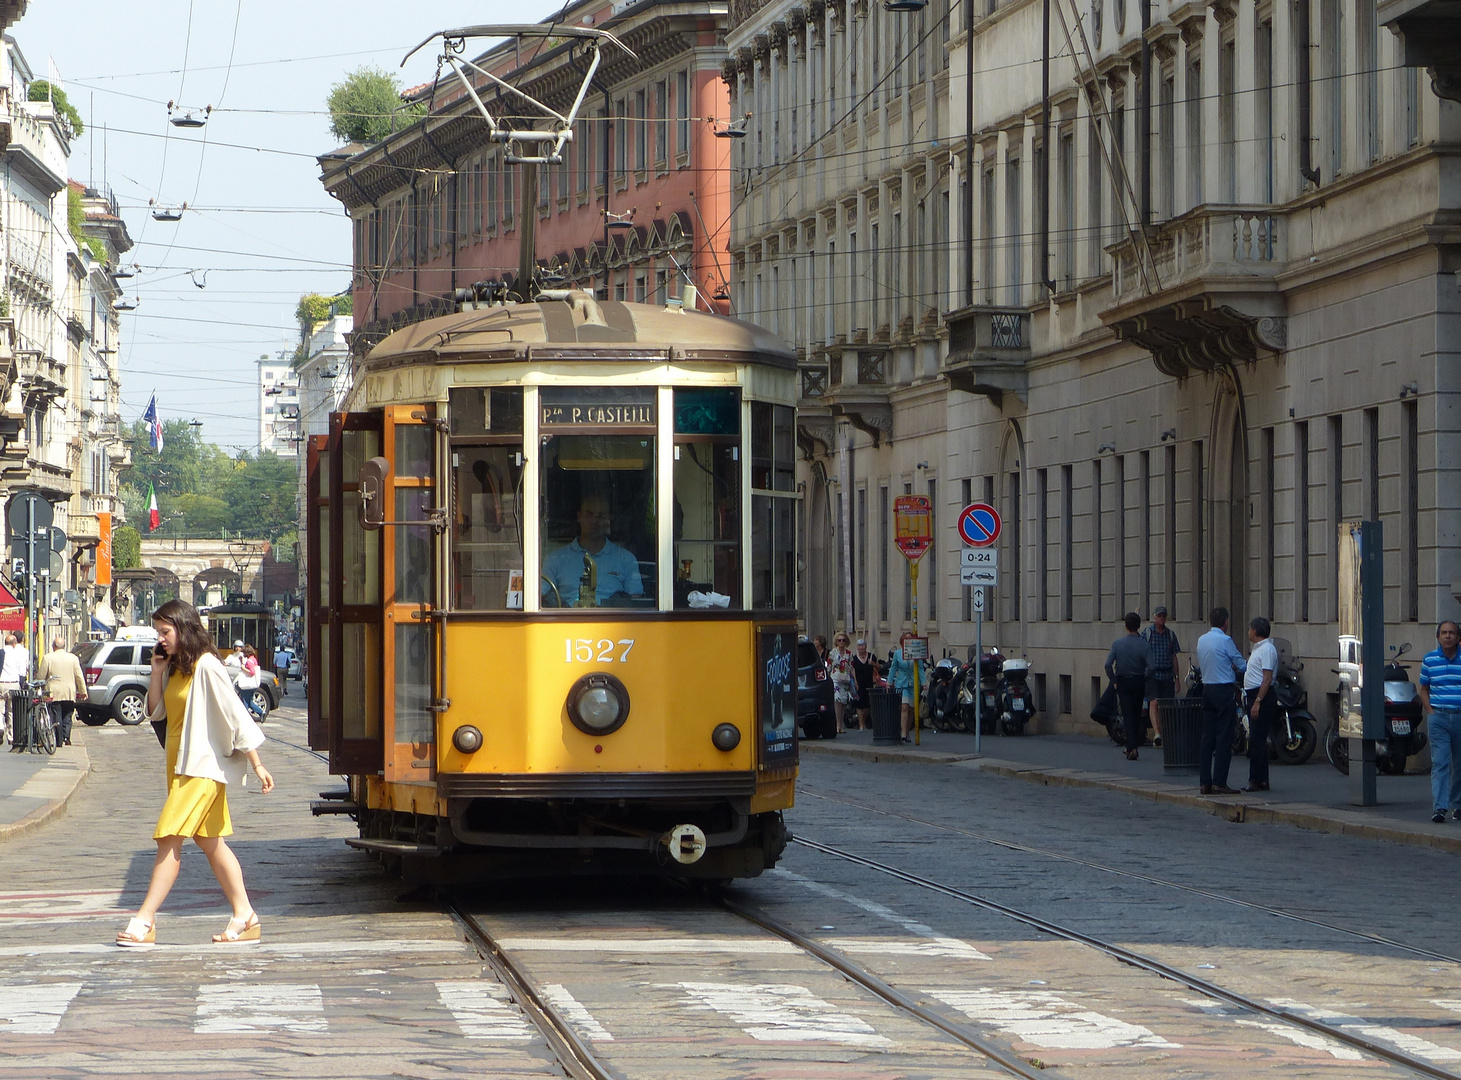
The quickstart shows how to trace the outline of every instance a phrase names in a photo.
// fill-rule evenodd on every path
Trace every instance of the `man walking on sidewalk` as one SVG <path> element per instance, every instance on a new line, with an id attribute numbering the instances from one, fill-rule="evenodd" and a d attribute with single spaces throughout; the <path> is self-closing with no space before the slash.
<path id="1" fill-rule="evenodd" d="M 1424 711 L 1429 715 L 1432 764 L 1433 823 L 1445 822 L 1448 804 L 1455 819 L 1461 822 L 1461 628 L 1454 619 L 1440 622 L 1437 633 L 1438 647 L 1423 658 L 1419 680 L 1419 692 Z"/>
<path id="2" fill-rule="evenodd" d="M 1197 641 L 1195 658 L 1203 679 L 1203 720 L 1199 754 L 1199 778 L 1201 794 L 1238 794 L 1227 784 L 1236 724 L 1236 679 L 1245 672 L 1246 663 L 1228 634 L 1229 612 L 1222 606 L 1211 611 L 1210 621 L 1212 628 Z"/>
<path id="3" fill-rule="evenodd" d="M 1128 760 L 1136 760 L 1144 737 L 1145 719 L 1142 708 L 1147 676 L 1150 669 L 1150 649 L 1146 640 L 1139 633 L 1142 618 L 1135 612 L 1129 612 L 1123 617 L 1127 633 L 1113 642 L 1105 662 L 1105 672 L 1117 689 L 1120 708 L 1125 724 L 1126 740 L 1125 755 Z"/>
<path id="4" fill-rule="evenodd" d="M 53 639 L 51 652 L 42 657 L 36 676 L 46 682 L 46 693 L 51 696 L 53 709 L 59 720 L 56 741 L 58 745 L 71 745 L 72 724 L 78 700 L 86 700 L 87 686 L 78 658 L 66 649 L 64 638 L 58 636 Z"/>
<path id="5" fill-rule="evenodd" d="M 1269 791 L 1268 739 L 1277 711 L 1274 682 L 1278 660 L 1277 649 L 1270 638 L 1271 625 L 1268 619 L 1260 616 L 1250 621 L 1249 638 L 1252 645 L 1244 677 L 1244 701 L 1249 717 L 1249 784 L 1241 790 L 1246 792 Z"/>

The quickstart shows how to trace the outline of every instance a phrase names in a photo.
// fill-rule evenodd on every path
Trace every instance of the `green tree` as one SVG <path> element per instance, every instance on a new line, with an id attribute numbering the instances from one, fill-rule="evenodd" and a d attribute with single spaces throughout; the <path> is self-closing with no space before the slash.
<path id="1" fill-rule="evenodd" d="M 137 529 L 130 525 L 123 525 L 117 529 L 113 535 L 112 544 L 113 565 L 115 569 L 134 569 L 141 567 L 141 554 L 140 550 L 141 536 Z"/>
<path id="2" fill-rule="evenodd" d="M 78 110 L 70 103 L 64 90 L 43 79 L 36 79 L 29 85 L 27 97 L 31 101 L 43 101 L 50 100 L 68 139 L 73 140 L 83 134 L 85 127 Z"/>
<path id="3" fill-rule="evenodd" d="M 78 246 L 89 251 L 97 261 L 105 262 L 107 257 L 106 248 L 99 238 L 87 234 L 85 212 L 81 193 L 68 185 L 67 192 L 67 212 L 68 230 Z"/>
<path id="4" fill-rule="evenodd" d="M 407 126 L 425 112 L 423 103 L 404 104 L 401 98 L 399 83 L 394 75 L 378 67 L 362 66 L 349 73 L 333 87 L 327 99 L 327 106 L 331 115 L 331 131 L 334 136 L 345 141 L 366 144 L 374 143 Z"/>
<path id="5" fill-rule="evenodd" d="M 234 529 L 252 537 L 276 538 L 295 528 L 297 521 L 298 470 L 294 463 L 285 460 L 272 452 L 262 452 L 254 459 L 244 455 L 237 459 L 233 472 L 224 483 L 221 493 L 234 512 Z"/>
<path id="6" fill-rule="evenodd" d="M 180 522 L 182 531 L 189 535 L 217 535 L 233 526 L 235 522 L 234 508 L 224 499 L 209 494 L 185 493 L 169 499 L 168 514 L 181 514 Z"/>

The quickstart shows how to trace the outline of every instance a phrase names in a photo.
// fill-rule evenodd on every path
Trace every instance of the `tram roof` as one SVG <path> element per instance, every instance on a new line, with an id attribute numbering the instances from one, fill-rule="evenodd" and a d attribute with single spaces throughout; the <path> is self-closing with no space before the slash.
<path id="1" fill-rule="evenodd" d="M 795 369 L 796 353 L 781 339 L 753 323 L 712 314 L 622 301 L 601 301 L 576 290 L 564 298 L 509 304 L 447 315 L 414 323 L 391 334 L 370 351 L 366 363 L 372 366 L 418 357 L 447 362 L 506 360 L 532 358 L 563 360 L 661 357 L 677 361 L 753 362 Z M 585 356 L 582 346 L 593 346 L 593 355 Z"/>

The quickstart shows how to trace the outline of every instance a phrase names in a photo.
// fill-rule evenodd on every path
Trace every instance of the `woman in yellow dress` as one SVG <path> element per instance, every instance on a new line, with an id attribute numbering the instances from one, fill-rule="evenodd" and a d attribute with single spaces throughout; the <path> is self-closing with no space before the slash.
<path id="1" fill-rule="evenodd" d="M 230 784 L 241 788 L 246 780 L 245 765 L 251 766 L 266 794 L 273 788 L 273 780 L 256 752 L 265 737 L 243 706 L 194 606 L 174 599 L 162 605 L 152 617 L 159 641 L 154 649 L 147 704 L 149 721 L 166 718 L 167 797 L 154 834 L 158 849 L 149 887 L 141 908 L 117 936 L 117 945 L 133 947 L 154 945 L 156 914 L 178 877 L 183 841 L 191 836 L 204 853 L 232 908 L 232 916 L 222 933 L 212 937 L 216 944 L 260 940 L 260 922 L 250 903 L 239 862 L 222 838 L 233 833 L 225 794 Z"/>

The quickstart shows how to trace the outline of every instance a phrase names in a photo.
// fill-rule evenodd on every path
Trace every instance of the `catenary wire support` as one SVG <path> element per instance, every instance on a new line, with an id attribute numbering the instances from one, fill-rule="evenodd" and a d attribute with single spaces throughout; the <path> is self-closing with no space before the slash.
<path id="1" fill-rule="evenodd" d="M 408 52 L 402 61 L 402 66 L 419 50 L 438 38 L 443 42 L 439 63 L 449 67 L 489 127 L 489 139 L 506 146 L 506 164 L 560 164 L 564 145 L 573 139 L 573 126 L 600 62 L 600 46 L 606 40 L 621 49 L 631 58 L 637 58 L 613 33 L 598 29 L 536 24 L 489 24 L 439 31 Z M 466 39 L 476 37 L 505 38 L 583 38 L 590 62 L 571 106 L 566 114 L 561 113 L 465 57 Z M 470 72 L 543 112 L 547 127 L 515 129 L 508 126 L 488 108 L 469 76 Z"/>

